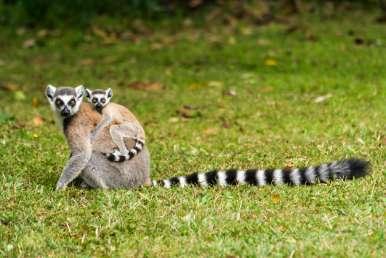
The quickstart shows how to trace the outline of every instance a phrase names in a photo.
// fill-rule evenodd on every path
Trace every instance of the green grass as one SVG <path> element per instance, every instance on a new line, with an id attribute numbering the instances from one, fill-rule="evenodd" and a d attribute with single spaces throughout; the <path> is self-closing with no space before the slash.
<path id="1" fill-rule="evenodd" d="M 3 28 L 0 33 L 0 80 L 4 84 L 14 83 L 20 91 L 1 91 L 0 124 L 0 256 L 125 256 L 167 257 L 171 256 L 206 257 L 240 256 L 309 257 L 385 257 L 385 211 L 386 31 L 385 25 L 373 23 L 376 13 L 352 11 L 351 15 L 323 21 L 313 18 L 299 18 L 300 30 L 287 34 L 285 24 L 272 24 L 261 28 L 241 23 L 234 27 L 185 28 L 178 32 L 163 29 L 134 43 L 121 40 L 106 46 L 94 35 L 77 31 L 62 31 L 60 35 L 49 35 L 39 39 L 34 30 L 18 37 L 14 30 Z M 190 172 L 229 167 L 248 168 L 252 167 L 301 166 L 353 156 L 366 158 L 372 162 L 372 175 L 361 180 L 306 187 L 239 187 L 202 189 L 196 188 L 176 189 L 96 190 L 88 191 L 71 188 L 62 192 L 54 192 L 54 187 L 69 154 L 64 138 L 54 123 L 53 116 L 43 95 L 46 83 L 57 85 L 76 85 L 82 83 L 93 88 L 112 87 L 115 93 L 114 100 L 130 108 L 144 124 L 152 157 L 152 177 L 157 179 Z M 133 81 L 154 81 L 162 83 L 165 89 L 157 91 L 130 90 L 127 85 Z M 176 112 L 184 105 L 192 105 L 192 118 L 183 118 Z M 37 37 L 37 45 L 32 48 L 22 48 L 23 41 Z M 33 118 L 39 115 L 44 118 L 42 126 L 34 126 Z M 327 95 L 332 96 L 321 103 L 315 103 L 315 98 Z M 354 43 L 355 38 L 363 38 L 366 43 L 358 45 Z M 277 61 L 275 66 L 264 65 L 267 59 Z M 236 96 L 223 94 L 234 89 Z"/>

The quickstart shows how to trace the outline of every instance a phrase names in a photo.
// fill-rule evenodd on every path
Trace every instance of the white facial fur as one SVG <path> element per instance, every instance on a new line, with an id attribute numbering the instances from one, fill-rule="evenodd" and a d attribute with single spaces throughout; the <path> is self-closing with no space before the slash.
<path id="1" fill-rule="evenodd" d="M 98 110 L 100 110 L 107 105 L 110 101 L 112 97 L 112 91 L 110 87 L 109 89 L 105 90 L 95 90 L 93 91 L 89 89 L 86 89 L 86 96 L 91 104 Z"/>
<path id="2" fill-rule="evenodd" d="M 61 87 L 57 88 L 51 85 L 48 85 L 46 91 L 46 96 L 50 104 L 51 108 L 59 117 L 64 118 L 72 116 L 77 113 L 81 104 L 84 93 L 84 86 L 80 85 L 74 88 L 70 87 Z"/>

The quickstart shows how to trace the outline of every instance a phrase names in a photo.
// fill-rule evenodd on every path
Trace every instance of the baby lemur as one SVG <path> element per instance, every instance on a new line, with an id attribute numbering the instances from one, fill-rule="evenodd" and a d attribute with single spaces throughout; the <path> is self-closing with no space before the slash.
<path id="1" fill-rule="evenodd" d="M 92 139 L 96 137 L 100 130 L 106 126 L 112 124 L 109 128 L 113 142 L 117 145 L 118 149 L 111 153 L 107 153 L 106 156 L 110 161 L 121 162 L 132 159 L 136 155 L 142 150 L 145 142 L 145 133 L 139 121 L 123 106 L 110 102 L 113 95 L 111 87 L 110 89 L 104 90 L 97 89 L 95 90 L 86 89 L 85 94 L 89 101 L 99 113 L 103 114 L 103 119 L 96 127 L 92 135 Z M 125 137 L 134 140 L 134 147 L 129 150 L 126 148 Z"/>
<path id="2" fill-rule="evenodd" d="M 75 88 L 66 87 L 56 88 L 50 85 L 46 88 L 46 95 L 51 105 L 52 110 L 56 113 L 63 126 L 63 131 L 69 145 L 72 155 L 66 165 L 57 183 L 56 189 L 62 189 L 79 176 L 84 183 L 93 188 L 129 188 L 146 185 L 160 186 L 168 188 L 175 186 L 184 187 L 188 185 L 195 185 L 204 187 L 216 185 L 222 186 L 244 184 L 259 186 L 270 185 L 306 185 L 326 182 L 338 179 L 352 179 L 368 175 L 368 162 L 360 159 L 347 159 L 305 168 L 261 169 L 235 170 L 237 169 L 215 170 L 209 172 L 195 173 L 185 176 L 180 176 L 162 180 L 150 180 L 150 155 L 145 145 L 143 150 L 131 160 L 119 163 L 109 161 L 102 153 L 112 151 L 115 146 L 107 125 L 100 128 L 100 132 L 94 135 L 95 139 L 91 140 L 92 133 L 95 128 L 102 120 L 102 115 L 95 110 L 90 104 L 82 103 L 83 85 Z M 133 115 L 126 109 L 122 108 L 122 118 L 131 120 Z"/>
<path id="3" fill-rule="evenodd" d="M 46 89 L 46 94 L 52 110 L 53 110 L 61 125 L 72 155 L 64 168 L 56 186 L 57 190 L 64 188 L 76 178 L 80 178 L 87 186 L 94 188 L 128 188 L 143 185 L 150 185 L 150 157 L 146 145 L 139 154 L 129 161 L 119 163 L 110 161 L 102 154 L 112 152 L 116 145 L 112 139 L 108 126 L 100 128 L 100 132 L 91 139 L 91 135 L 96 126 L 102 121 L 102 115 L 98 112 L 89 103 L 82 103 L 82 98 L 84 94 L 84 89 L 82 85 L 74 88 L 68 87 L 61 87 L 57 88 L 49 84 Z M 121 116 L 128 121 L 133 121 L 136 117 L 123 107 L 118 110 Z"/>

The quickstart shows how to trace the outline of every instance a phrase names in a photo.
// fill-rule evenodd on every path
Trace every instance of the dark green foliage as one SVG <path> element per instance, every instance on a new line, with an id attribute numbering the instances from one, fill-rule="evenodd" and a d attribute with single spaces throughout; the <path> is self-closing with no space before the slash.
<path id="1" fill-rule="evenodd" d="M 112 1 L 104 0 L 100 1 L 88 0 L 59 0 L 55 1 L 45 0 L 5 0 L 0 6 L 1 24 L 18 23 L 16 24 L 34 25 L 41 24 L 46 26 L 51 25 L 67 24 L 74 25 L 87 25 L 92 18 L 98 15 L 103 15 L 121 17 L 136 17 L 140 16 L 147 17 L 154 17 L 166 11 L 165 5 L 161 6 L 162 0 L 120 0 Z"/>

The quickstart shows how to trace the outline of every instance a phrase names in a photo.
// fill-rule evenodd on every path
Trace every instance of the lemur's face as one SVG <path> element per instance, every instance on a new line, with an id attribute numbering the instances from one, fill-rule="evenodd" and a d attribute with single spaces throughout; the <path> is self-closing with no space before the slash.
<path id="1" fill-rule="evenodd" d="M 72 116 L 78 112 L 84 93 L 84 87 L 81 85 L 74 88 L 70 87 L 59 87 L 57 88 L 49 84 L 46 89 L 46 96 L 48 99 L 52 110 L 59 115 L 64 118 Z"/>
<path id="2" fill-rule="evenodd" d="M 110 88 L 106 90 L 99 90 L 101 89 L 93 90 L 86 89 L 86 96 L 89 101 L 96 109 L 97 110 L 102 110 L 110 101 L 112 97 L 112 91 Z"/>

